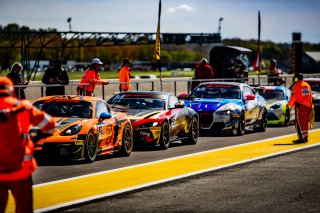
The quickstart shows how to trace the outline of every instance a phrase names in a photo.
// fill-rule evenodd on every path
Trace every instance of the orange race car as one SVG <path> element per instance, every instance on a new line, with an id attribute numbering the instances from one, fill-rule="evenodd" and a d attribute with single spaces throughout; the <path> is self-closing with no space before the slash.
<path id="1" fill-rule="evenodd" d="M 39 140 L 35 145 L 35 154 L 44 157 L 55 157 L 55 156 L 71 158 L 73 160 L 85 160 L 88 162 L 92 162 L 96 159 L 97 155 L 101 155 L 113 153 L 117 153 L 123 156 L 130 156 L 133 146 L 133 133 L 131 123 L 125 114 L 120 112 L 112 112 L 110 106 L 103 100 L 97 97 L 79 96 L 46 96 L 35 101 L 34 104 L 37 108 L 46 112 L 55 118 L 56 124 L 56 128 L 53 135 Z M 30 131 L 31 137 L 37 138 L 37 127 L 32 127 Z"/>

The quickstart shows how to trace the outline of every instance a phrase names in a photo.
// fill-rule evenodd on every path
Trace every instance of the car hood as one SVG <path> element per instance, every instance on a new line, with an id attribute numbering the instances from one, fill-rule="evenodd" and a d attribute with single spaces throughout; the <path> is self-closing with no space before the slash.
<path id="1" fill-rule="evenodd" d="M 267 107 L 269 107 L 273 105 L 278 103 L 282 105 L 286 105 L 288 102 L 285 100 L 267 100 L 266 103 Z"/>
<path id="2" fill-rule="evenodd" d="M 75 121 L 85 120 L 87 119 L 79 118 L 69 118 L 55 117 L 54 120 L 55 120 L 56 124 L 55 128 L 59 130 L 61 130 L 66 127 L 73 123 L 77 122 Z"/>
<path id="3" fill-rule="evenodd" d="M 130 109 L 129 113 L 127 114 L 129 119 L 132 121 L 136 120 L 149 119 L 156 119 L 162 114 L 166 111 L 165 110 L 161 110 L 147 109 L 142 110 Z"/>
<path id="4" fill-rule="evenodd" d="M 227 104 L 232 104 L 235 106 L 242 106 L 243 104 L 241 100 L 233 99 L 208 99 L 196 98 L 194 101 L 189 103 L 189 106 L 195 110 L 196 111 L 215 111 L 221 107 Z"/>

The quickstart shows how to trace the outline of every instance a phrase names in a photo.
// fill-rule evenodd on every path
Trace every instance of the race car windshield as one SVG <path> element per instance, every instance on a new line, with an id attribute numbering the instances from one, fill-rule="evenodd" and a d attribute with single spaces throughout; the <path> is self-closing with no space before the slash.
<path id="1" fill-rule="evenodd" d="M 46 102 L 40 101 L 42 102 L 38 102 L 34 103 L 34 106 L 41 110 L 45 111 L 45 112 L 54 117 L 66 117 L 87 118 L 92 118 L 92 104 L 88 102 L 83 101 L 77 102 Z"/>
<path id="2" fill-rule="evenodd" d="M 239 99 L 241 98 L 240 91 L 239 87 L 235 86 L 229 86 L 227 87 L 223 85 L 219 86 L 221 85 L 207 86 L 201 86 L 199 87 L 194 91 L 190 94 L 190 97 L 199 98 L 212 98 L 231 99 Z"/>
<path id="3" fill-rule="evenodd" d="M 270 90 L 258 89 L 257 91 L 259 94 L 260 95 L 266 100 L 283 100 L 284 98 L 284 92 L 279 90 Z"/>
<path id="4" fill-rule="evenodd" d="M 118 99 L 114 100 L 112 104 L 125 106 L 129 105 L 130 109 L 165 109 L 165 101 L 162 99 L 151 99 L 133 98 L 127 98 L 123 99 Z"/>

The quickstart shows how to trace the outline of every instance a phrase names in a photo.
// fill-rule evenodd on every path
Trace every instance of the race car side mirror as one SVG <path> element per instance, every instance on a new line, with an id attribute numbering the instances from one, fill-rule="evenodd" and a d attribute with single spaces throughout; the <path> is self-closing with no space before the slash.
<path id="1" fill-rule="evenodd" d="M 183 93 L 178 96 L 177 97 L 178 99 L 183 100 L 189 100 L 193 101 L 194 99 L 194 97 L 190 97 L 187 93 Z"/>
<path id="2" fill-rule="evenodd" d="M 102 112 L 99 117 L 98 121 L 101 122 L 106 119 L 108 119 L 112 117 L 112 114 L 106 112 Z"/>

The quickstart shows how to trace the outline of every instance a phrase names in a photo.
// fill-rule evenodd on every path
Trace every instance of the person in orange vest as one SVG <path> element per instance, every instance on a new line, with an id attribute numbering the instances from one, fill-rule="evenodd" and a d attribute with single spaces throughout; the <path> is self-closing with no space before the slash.
<path id="1" fill-rule="evenodd" d="M 0 213 L 4 213 L 5 211 L 8 200 L 8 191 L 10 190 L 15 200 L 16 212 L 33 212 L 32 183 L 31 175 L 35 170 L 37 166 L 36 160 L 33 157 L 33 153 L 34 145 L 28 133 L 31 126 L 37 126 L 42 133 L 48 136 L 54 132 L 55 122 L 53 118 L 44 112 L 39 110 L 26 100 L 19 100 L 15 97 L 13 85 L 12 81 L 6 77 L 0 77 L 0 139 L 1 154 L 0 159 Z M 21 149 L 12 149 L 15 147 L 19 147 Z M 20 128 L 11 128 L 17 126 Z"/>
<path id="2" fill-rule="evenodd" d="M 131 86 L 130 83 L 130 67 L 131 61 L 127 58 L 126 57 L 123 61 L 122 67 L 119 73 L 119 81 L 120 85 L 119 86 L 119 90 L 120 92 L 125 91 L 130 91 Z"/>
<path id="3" fill-rule="evenodd" d="M 96 58 L 92 60 L 92 62 L 90 68 L 87 69 L 84 74 L 80 82 L 80 84 L 77 88 L 77 93 L 78 95 L 89 96 L 93 96 L 93 93 L 95 89 L 96 84 L 101 85 L 105 85 L 109 83 L 110 82 L 104 81 L 102 81 L 100 77 L 100 73 L 99 72 L 103 63 L 101 62 L 99 58 Z M 83 84 L 90 84 L 88 85 L 81 85 Z"/>
<path id="4" fill-rule="evenodd" d="M 303 81 L 303 75 L 300 73 L 296 73 L 294 76 L 294 84 L 292 88 L 292 94 L 290 99 L 287 105 L 291 108 L 295 107 L 296 120 L 295 125 L 297 132 L 298 137 L 299 137 L 297 140 L 293 140 L 294 143 L 303 143 L 308 142 L 308 130 L 309 116 L 311 111 L 312 105 L 312 100 L 313 100 L 311 87 L 310 86 L 307 82 Z"/>

